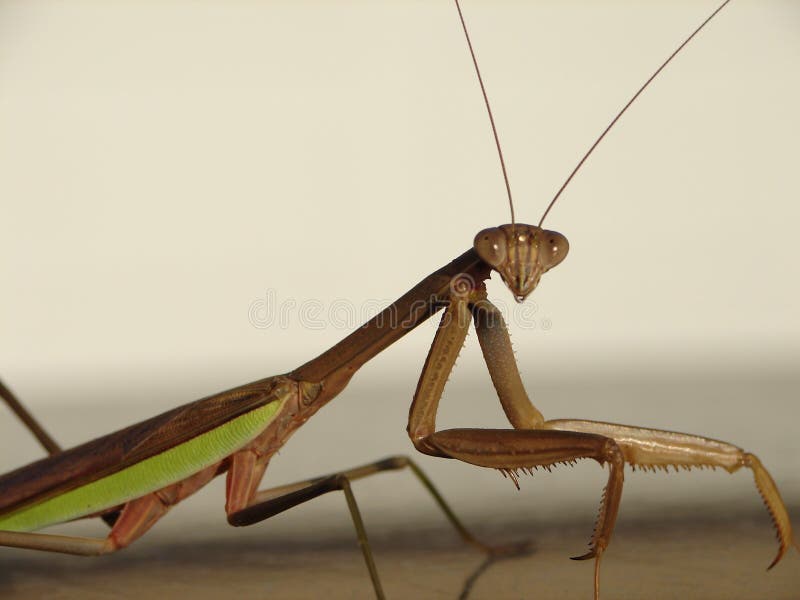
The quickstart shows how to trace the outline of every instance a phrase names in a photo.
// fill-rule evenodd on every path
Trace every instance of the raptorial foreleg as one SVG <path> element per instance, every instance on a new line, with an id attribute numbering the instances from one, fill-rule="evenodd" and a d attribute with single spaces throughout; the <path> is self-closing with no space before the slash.
<path id="1" fill-rule="evenodd" d="M 800 549 L 794 538 L 789 516 L 775 482 L 756 456 L 728 443 L 699 436 L 669 431 L 576 419 L 548 420 L 544 425 L 547 429 L 563 431 L 580 431 L 604 436 L 614 439 L 622 451 L 626 462 L 635 468 L 668 470 L 672 466 L 675 470 L 695 468 L 722 468 L 732 474 L 744 467 L 752 471 L 757 488 L 769 512 L 776 530 L 779 546 L 777 555 L 768 568 L 772 568 L 785 554 L 791 544 Z"/>
<path id="2" fill-rule="evenodd" d="M 595 558 L 595 598 L 599 598 L 599 567 L 601 558 L 612 537 L 622 493 L 624 477 L 624 461 L 622 452 L 614 440 L 600 435 L 588 433 L 565 431 L 533 430 L 452 429 L 435 432 L 426 438 L 426 444 L 437 450 L 443 455 L 475 465 L 497 469 L 513 479 L 516 484 L 519 475 L 540 467 L 549 468 L 560 463 L 570 463 L 583 458 L 594 459 L 602 465 L 609 464 L 608 480 L 604 491 L 597 521 L 591 540 L 589 552 L 574 558 L 580 560 Z"/>

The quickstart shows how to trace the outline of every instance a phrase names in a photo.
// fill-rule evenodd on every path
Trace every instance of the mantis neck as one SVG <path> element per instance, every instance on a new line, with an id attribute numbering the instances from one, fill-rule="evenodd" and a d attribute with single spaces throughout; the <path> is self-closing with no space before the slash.
<path id="1" fill-rule="evenodd" d="M 347 383 L 352 376 L 362 365 L 423 322 L 448 303 L 451 295 L 451 283 L 455 277 L 465 278 L 476 285 L 488 277 L 490 270 L 471 248 L 451 262 L 429 275 L 393 303 L 352 333 L 325 352 L 288 374 L 294 380 L 322 384 L 322 395 L 314 402 L 321 404 L 335 396 Z"/>

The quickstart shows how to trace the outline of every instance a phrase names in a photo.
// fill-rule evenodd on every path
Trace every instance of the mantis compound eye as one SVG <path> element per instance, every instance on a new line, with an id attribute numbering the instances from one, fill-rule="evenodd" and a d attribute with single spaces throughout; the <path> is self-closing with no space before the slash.
<path id="1" fill-rule="evenodd" d="M 548 230 L 543 230 L 540 245 L 540 261 L 544 270 L 554 267 L 564 260 L 569 250 L 569 243 L 565 236 L 557 232 Z"/>
<path id="2" fill-rule="evenodd" d="M 482 230 L 476 235 L 473 245 L 480 258 L 492 267 L 497 268 L 507 259 L 507 247 L 506 236 L 500 229 L 495 227 Z"/>

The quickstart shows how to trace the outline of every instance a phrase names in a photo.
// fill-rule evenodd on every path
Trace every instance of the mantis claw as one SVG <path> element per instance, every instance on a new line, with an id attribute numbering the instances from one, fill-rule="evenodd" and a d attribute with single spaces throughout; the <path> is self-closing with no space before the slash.
<path id="1" fill-rule="evenodd" d="M 594 548 L 584 555 L 577 557 L 571 557 L 571 560 L 587 560 L 595 557 L 594 576 L 594 591 L 593 596 L 594 600 L 599 600 L 599 583 L 600 563 L 602 556 L 602 550 L 598 551 Z"/>
<path id="2" fill-rule="evenodd" d="M 756 486 L 770 516 L 779 544 L 779 551 L 767 568 L 768 572 L 781 560 L 791 545 L 800 550 L 797 542 L 794 538 L 787 510 L 775 484 L 773 479 L 755 455 L 746 452 L 743 457 L 743 464 L 752 470 Z"/>

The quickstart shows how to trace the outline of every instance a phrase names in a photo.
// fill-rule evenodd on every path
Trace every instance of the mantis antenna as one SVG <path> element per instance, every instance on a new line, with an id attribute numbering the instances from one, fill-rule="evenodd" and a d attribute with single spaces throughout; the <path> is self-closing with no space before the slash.
<path id="1" fill-rule="evenodd" d="M 466 39 L 486 106 L 494 138 L 500 161 L 508 198 L 511 215 L 511 222 L 512 228 L 515 224 L 515 215 L 510 184 L 495 122 L 493 116 L 488 97 L 480 71 L 461 8 L 459 0 L 455 0 L 455 4 L 458 12 L 459 17 Z"/>
<path id="2" fill-rule="evenodd" d="M 655 78 L 690 41 L 731 1 L 725 0 L 722 4 L 717 7 L 678 47 L 658 68 L 645 82 L 617 114 L 580 160 L 564 182 L 548 205 L 539 222 L 537 227 L 541 227 L 546 217 L 564 190 L 594 150 L 626 111 Z"/>

